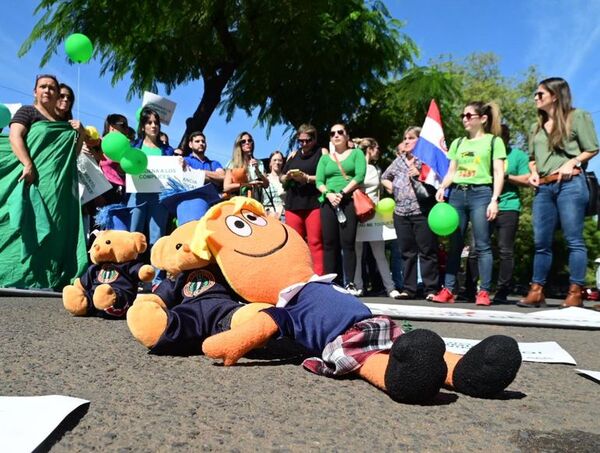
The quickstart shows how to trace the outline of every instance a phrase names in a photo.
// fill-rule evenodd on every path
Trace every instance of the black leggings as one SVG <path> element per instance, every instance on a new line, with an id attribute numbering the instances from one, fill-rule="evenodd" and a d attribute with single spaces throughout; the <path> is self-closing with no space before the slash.
<path id="1" fill-rule="evenodd" d="M 356 240 L 357 220 L 352 198 L 348 196 L 343 199 L 340 206 L 346 217 L 346 221 L 343 225 L 338 222 L 335 210 L 327 200 L 320 208 L 322 233 L 324 253 L 324 273 L 334 273 L 338 272 L 338 260 L 342 250 L 343 281 L 345 285 L 353 281 L 356 264 L 355 241 Z"/>

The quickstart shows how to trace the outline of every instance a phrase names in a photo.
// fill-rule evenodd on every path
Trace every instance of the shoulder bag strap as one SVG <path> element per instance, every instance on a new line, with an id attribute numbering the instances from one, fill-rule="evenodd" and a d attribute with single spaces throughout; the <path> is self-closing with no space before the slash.
<path id="1" fill-rule="evenodd" d="M 346 180 L 350 180 L 349 179 L 340 162 L 337 158 L 337 157 L 334 151 L 332 158 L 333 156 L 333 158 L 337 164 L 343 176 Z"/>

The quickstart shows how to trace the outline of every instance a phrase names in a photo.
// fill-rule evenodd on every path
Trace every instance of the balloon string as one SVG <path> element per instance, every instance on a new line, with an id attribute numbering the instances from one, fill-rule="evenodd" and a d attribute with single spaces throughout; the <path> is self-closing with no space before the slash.
<path id="1" fill-rule="evenodd" d="M 77 72 L 77 94 L 76 98 L 77 104 L 77 120 L 80 120 L 80 110 L 79 112 L 80 106 L 80 64 L 78 64 L 77 67 L 78 71 Z"/>

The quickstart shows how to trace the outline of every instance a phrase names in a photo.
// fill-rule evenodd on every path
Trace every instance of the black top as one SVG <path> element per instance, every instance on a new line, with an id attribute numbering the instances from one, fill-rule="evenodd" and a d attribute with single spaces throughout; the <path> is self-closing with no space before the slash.
<path id="1" fill-rule="evenodd" d="M 320 204 L 318 200 L 320 193 L 316 187 L 315 183 L 305 184 L 290 180 L 284 187 L 286 191 L 285 200 L 285 206 L 286 210 L 298 210 L 319 208 Z M 299 150 L 289 157 L 286 162 L 283 169 L 283 174 L 292 169 L 297 169 L 311 176 L 315 176 L 318 163 L 322 155 L 320 146 L 315 146 L 308 155 L 303 155 L 301 150 Z"/>
<path id="2" fill-rule="evenodd" d="M 39 121 L 51 121 L 40 112 L 32 105 L 26 105 L 19 108 L 15 114 L 9 124 L 18 123 L 24 125 L 28 131 L 32 124 Z"/>

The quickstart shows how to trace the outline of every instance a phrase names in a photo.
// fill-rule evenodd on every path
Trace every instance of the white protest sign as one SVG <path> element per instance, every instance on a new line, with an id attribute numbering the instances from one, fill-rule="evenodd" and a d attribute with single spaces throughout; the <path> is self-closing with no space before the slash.
<path id="1" fill-rule="evenodd" d="M 77 159 L 79 191 L 80 202 L 82 205 L 110 190 L 112 186 L 107 180 L 94 158 L 82 152 Z"/>
<path id="2" fill-rule="evenodd" d="M 451 322 L 461 322 L 482 323 L 506 325 L 522 325 L 573 328 L 600 329 L 600 312 L 573 307 L 559 310 L 534 311 L 525 313 L 484 309 L 470 309 L 448 308 L 436 306 L 427 307 L 396 304 L 388 304 L 366 303 L 373 314 L 387 315 L 394 318 Z"/>
<path id="3" fill-rule="evenodd" d="M 600 372 L 596 371 L 580 369 L 576 369 L 575 371 L 581 374 L 583 374 L 590 377 L 600 383 Z"/>
<path id="4" fill-rule="evenodd" d="M 176 107 L 176 103 L 168 99 L 153 93 L 145 91 L 143 97 L 142 106 L 151 108 L 156 111 L 159 115 L 161 123 L 168 126 L 170 123 Z"/>
<path id="5" fill-rule="evenodd" d="M 356 242 L 365 242 L 387 240 L 394 240 L 397 238 L 393 222 L 393 217 L 389 215 L 382 217 L 378 212 L 372 219 L 364 223 L 358 223 L 356 238 Z"/>
<path id="6" fill-rule="evenodd" d="M 0 397 L 0 442 L 3 451 L 16 453 L 21 452 L 30 452 L 36 449 L 72 411 L 83 405 L 89 403 L 87 400 L 59 395 L 48 395 L 44 396 L 34 396 Z"/>
<path id="7" fill-rule="evenodd" d="M 8 104 L 4 104 L 9 110 L 11 114 L 11 118 L 12 118 L 18 109 L 22 107 L 22 104 L 20 103 L 12 103 Z"/>
<path id="8" fill-rule="evenodd" d="M 159 193 L 165 189 L 169 188 L 168 181 L 169 178 L 176 179 L 190 189 L 196 188 L 204 185 L 205 177 L 205 172 L 202 170 L 190 170 L 184 171 L 178 157 L 174 156 L 149 156 L 147 169 L 142 174 L 135 176 L 126 173 L 126 192 L 131 193 Z"/>
<path id="9" fill-rule="evenodd" d="M 574 358 L 556 342 L 551 341 L 547 342 L 528 342 L 518 343 L 519 349 L 521 353 L 523 361 L 530 362 L 553 363 L 562 363 L 576 365 Z M 446 350 L 453 353 L 463 355 L 472 347 L 479 343 L 482 340 L 477 340 L 450 338 L 443 338 L 446 345 Z"/>

